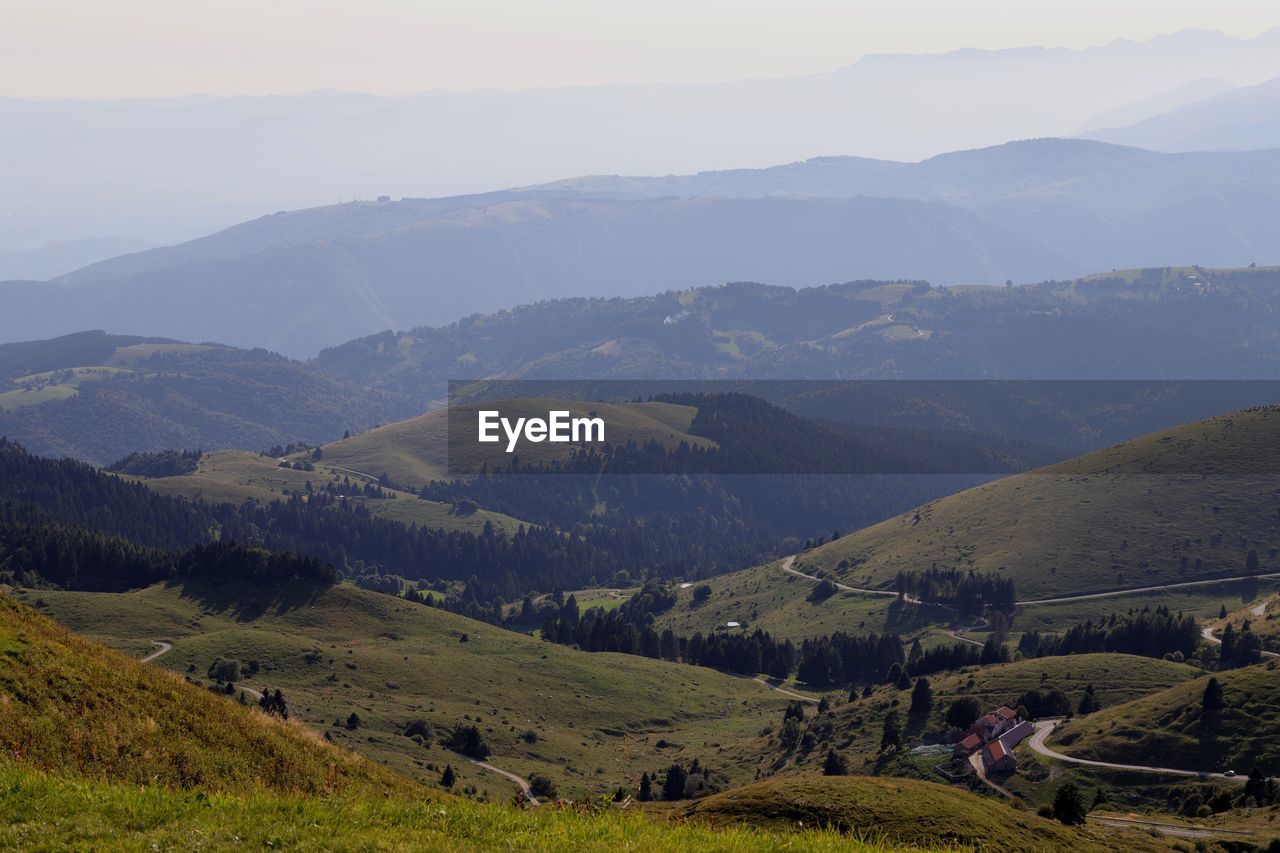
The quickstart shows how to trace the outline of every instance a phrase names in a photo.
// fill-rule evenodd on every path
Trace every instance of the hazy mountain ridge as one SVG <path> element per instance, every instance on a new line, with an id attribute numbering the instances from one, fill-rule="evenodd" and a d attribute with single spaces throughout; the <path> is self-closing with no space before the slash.
<path id="1" fill-rule="evenodd" d="M 1081 272 L 1081 268 L 1034 240 L 940 202 L 869 198 L 831 199 L 638 199 L 541 197 L 516 195 L 472 208 L 469 200 L 343 205 L 269 217 L 190 244 L 107 261 L 45 284 L 10 283 L 0 288 L 33 307 L 0 323 L 0 337 L 52 336 L 93 325 L 137 333 L 158 329 L 180 338 L 269 347 L 297 357 L 381 329 L 426 322 L 447 322 L 472 313 L 583 293 L 633 296 L 672 286 L 682 287 L 747 278 L 802 285 L 846 279 L 850 268 L 878 278 L 905 276 L 938 280 L 991 282 Z"/>
<path id="2" fill-rule="evenodd" d="M 1102 128 L 1083 134 L 1089 138 L 1121 144 L 1135 145 L 1160 151 L 1224 151 L 1280 147 L 1280 76 L 1256 85 L 1228 90 L 1124 126 Z"/>
<path id="3" fill-rule="evenodd" d="M 636 296 L 658 290 L 746 280 L 801 287 L 859 278 L 929 280 L 936 284 L 992 284 L 1071 277 L 1095 270 L 1160 264 L 1226 266 L 1280 262 L 1280 233 L 1269 225 L 1280 216 L 1280 150 L 1169 155 L 1085 140 L 1040 139 L 947 154 L 918 163 L 827 157 L 760 170 L 732 170 L 663 178 L 591 176 L 479 196 L 342 204 L 263 217 L 191 242 L 103 261 L 46 283 L 3 283 L 0 292 L 21 309 L 0 320 L 0 338 L 52 336 L 90 327 L 266 347 L 298 357 L 382 329 L 446 323 L 469 314 L 565 296 Z"/>

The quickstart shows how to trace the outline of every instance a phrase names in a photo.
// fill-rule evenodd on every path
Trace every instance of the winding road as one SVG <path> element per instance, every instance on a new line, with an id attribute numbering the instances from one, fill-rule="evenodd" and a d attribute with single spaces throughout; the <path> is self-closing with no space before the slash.
<path id="1" fill-rule="evenodd" d="M 1056 597 L 1014 601 L 1015 606 L 1040 605 L 1064 603 L 1123 596 L 1174 589 L 1209 585 L 1254 579 L 1280 579 L 1280 573 L 1267 573 L 1176 582 L 1162 585 L 1121 589 Z M 897 591 L 881 589 L 855 587 L 832 580 L 833 586 L 842 591 L 871 595 L 897 597 Z M 798 555 L 792 555 L 783 560 L 781 568 L 784 572 L 816 582 L 822 582 L 822 578 L 799 571 L 793 567 Z M 1257 617 L 1265 614 L 1266 601 L 1252 611 Z M 904 599 L 907 603 L 924 604 L 920 600 L 906 595 Z M 930 603 L 935 606 L 952 609 L 943 604 Z"/>
<path id="2" fill-rule="evenodd" d="M 453 752 L 457 757 L 471 764 L 501 776 L 517 784 L 521 790 L 528 803 L 533 806 L 537 806 L 541 803 L 533 796 L 529 782 L 515 774 L 492 765 L 457 752 Z"/>
<path id="3" fill-rule="evenodd" d="M 157 650 L 139 659 L 141 663 L 148 663 L 160 657 L 168 652 L 173 648 L 172 643 L 158 640 L 151 640 L 152 645 L 156 646 Z"/>
<path id="4" fill-rule="evenodd" d="M 1047 746 L 1045 742 L 1052 731 L 1062 721 L 1058 719 L 1036 721 L 1034 734 L 1027 740 L 1031 749 L 1040 754 L 1059 761 L 1109 769 L 1208 779 L 1218 779 L 1230 782 L 1247 782 L 1247 776 L 1241 775 L 1229 776 L 1221 772 L 1198 771 L 1175 768 L 1124 764 L 1079 758 L 1058 752 Z"/>
<path id="5" fill-rule="evenodd" d="M 1222 640 L 1213 634 L 1214 628 L 1211 626 L 1205 626 L 1201 632 L 1202 638 L 1211 643 L 1217 645 L 1221 645 Z M 1261 650 L 1261 655 L 1265 657 L 1280 658 L 1280 655 L 1275 652 L 1266 650 Z M 1265 609 L 1265 602 L 1261 607 Z M 1256 613 L 1256 607 L 1254 612 Z"/>

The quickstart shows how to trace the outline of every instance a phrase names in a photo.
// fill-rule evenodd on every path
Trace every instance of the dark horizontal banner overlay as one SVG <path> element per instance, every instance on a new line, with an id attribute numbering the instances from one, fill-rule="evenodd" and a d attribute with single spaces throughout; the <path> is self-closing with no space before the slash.
<path id="1" fill-rule="evenodd" d="M 1280 473 L 1280 454 L 1252 454 L 1257 463 L 1243 473 L 1235 462 L 1228 471 L 1215 461 L 1229 457 L 1237 440 L 1253 448 L 1275 445 L 1256 433 L 1280 430 L 1280 381 L 1184 381 L 940 380 L 936 381 L 742 380 L 451 380 L 447 416 L 447 460 L 450 477 L 482 474 L 610 476 L 673 475 L 952 475 L 988 479 L 1072 459 L 1043 473 L 1047 476 L 1242 476 Z M 1131 454 L 1108 459 L 1105 448 L 1141 437 L 1152 444 L 1137 460 Z M 1194 422 L 1216 417 L 1213 430 L 1196 430 Z M 1231 412 L 1255 410 L 1234 424 Z"/>

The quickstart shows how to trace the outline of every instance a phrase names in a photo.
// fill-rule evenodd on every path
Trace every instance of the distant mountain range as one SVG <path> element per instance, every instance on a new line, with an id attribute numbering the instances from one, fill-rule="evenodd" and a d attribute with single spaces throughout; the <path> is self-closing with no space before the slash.
<path id="1" fill-rule="evenodd" d="M 745 280 L 797 287 L 861 278 L 985 284 L 1071 278 L 1097 270 L 1158 265 L 1238 266 L 1280 262 L 1280 150 L 1170 155 L 1082 140 L 1042 139 L 944 155 L 918 163 L 828 157 L 761 170 L 735 170 L 666 177 L 587 177 L 478 196 L 341 204 L 260 218 L 189 243 L 114 258 L 49 281 L 0 283 L 0 296 L 11 309 L 0 317 L 0 341 L 52 336 L 89 328 L 266 347 L 297 357 L 379 330 L 446 324 L 469 314 L 568 296 L 630 297 L 667 289 Z"/>
<path id="2" fill-rule="evenodd" d="M 1125 109 L 1208 78 L 1248 87 L 1280 75 L 1280 28 L 1247 40 L 1193 29 L 1137 43 L 1122 40 L 1087 49 L 1031 47 L 997 50 L 968 49 L 933 55 L 876 54 L 831 71 L 798 77 L 703 84 L 621 85 L 516 91 L 431 92 L 405 97 L 382 97 L 333 91 L 261 97 L 30 101 L 0 98 L 0 185 L 5 187 L 0 245 L 24 249 L 48 242 L 118 235 L 157 245 L 185 240 L 270 211 L 310 207 L 353 198 L 442 196 L 530 184 L 581 173 L 665 174 L 775 164 L 840 153 L 907 161 L 1016 139 L 1071 135 L 1103 114 Z"/>

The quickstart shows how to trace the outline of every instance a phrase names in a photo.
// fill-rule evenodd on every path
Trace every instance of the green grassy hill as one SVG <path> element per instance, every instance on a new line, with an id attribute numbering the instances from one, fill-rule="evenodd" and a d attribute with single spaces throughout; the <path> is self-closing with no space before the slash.
<path id="1" fill-rule="evenodd" d="M 774 850 L 799 846 L 815 850 L 889 851 L 901 848 L 891 843 L 854 843 L 835 833 L 712 827 L 650 819 L 636 811 L 544 808 L 528 811 L 434 792 L 318 736 L 305 727 L 213 695 L 156 666 L 144 665 L 75 635 L 6 596 L 0 595 L 0 708 L 0 848 L 30 850 L 115 850 L 250 847 L 301 849 L 596 849 Z M 942 836 L 921 842 L 930 849 L 952 849 Z"/>
<path id="2" fill-rule="evenodd" d="M 462 435 L 474 440 L 477 414 L 480 409 L 497 409 L 507 418 L 546 417 L 549 409 L 568 410 L 576 417 L 595 412 L 606 421 L 606 439 L 610 444 L 643 443 L 653 439 L 671 447 L 683 440 L 700 447 L 712 444 L 708 439 L 687 434 L 697 408 L 663 403 L 611 404 L 532 398 L 468 403 L 379 427 L 322 447 L 323 464 L 379 477 L 385 473 L 395 484 L 420 486 L 429 481 L 449 479 L 449 453 L 469 454 L 457 460 L 459 467 L 478 466 L 478 461 L 510 461 L 502 451 L 481 451 L 473 440 L 462 447 L 449 448 L 449 418 L 459 418 L 465 429 Z M 571 444 L 521 444 L 520 459 L 534 462 L 566 457 Z"/>
<path id="3" fill-rule="evenodd" d="M 0 595 L 0 706 L 5 724 L 0 727 L 0 752 L 23 764 L 63 775 L 124 783 L 244 793 L 267 791 L 311 795 L 412 792 L 417 789 L 408 780 L 320 738 L 309 729 L 218 698 L 163 669 L 145 665 L 82 638 L 5 595 Z"/>
<path id="4" fill-rule="evenodd" d="M 685 635 L 724 629 L 727 621 L 736 621 L 750 630 L 758 628 L 795 641 L 845 631 L 892 632 L 921 640 L 925 646 L 954 641 L 946 632 L 956 618 L 954 612 L 935 606 L 919 606 L 898 601 L 895 596 L 841 591 L 820 601 L 811 597 L 816 582 L 782 571 L 782 560 L 698 581 L 676 590 L 677 605 L 657 616 L 657 624 Z M 1224 606 L 1229 612 L 1246 605 L 1233 619 L 1237 622 L 1264 598 L 1280 590 L 1280 579 L 1263 578 L 1215 582 L 1208 584 L 1072 601 L 1018 606 L 1014 622 L 1014 635 L 1023 630 L 1061 632 L 1076 624 L 1111 613 L 1124 613 L 1135 608 L 1163 606 L 1195 616 L 1203 622 L 1215 620 Z M 1273 608 L 1266 620 L 1255 619 L 1254 631 L 1280 625 Z M 703 604 L 695 602 L 693 589 L 706 584 L 713 592 Z M 967 631 L 966 636 L 983 642 L 987 637 L 985 630 Z"/>
<path id="5" fill-rule="evenodd" d="M 1226 619 L 1211 619 L 1210 625 L 1216 636 L 1221 637 L 1222 630 L 1229 622 L 1238 632 L 1247 623 L 1251 631 L 1262 639 L 1264 649 L 1275 651 L 1280 648 L 1280 597 L 1267 591 L 1255 596 L 1240 607 L 1228 613 Z"/>
<path id="6" fill-rule="evenodd" d="M 1098 830 L 1071 829 L 1057 822 L 953 787 L 920 780 L 855 777 L 813 777 L 770 780 L 741 787 L 699 801 L 685 810 L 688 816 L 721 826 L 798 827 L 831 827 L 855 836 L 877 836 L 906 844 L 927 844 L 936 839 L 979 850 L 1047 851 L 1073 849 L 1085 851 L 1107 849 Z"/>
<path id="7" fill-rule="evenodd" d="M 1174 583 L 1202 578 L 1245 574 L 1248 547 L 1256 547 L 1263 572 L 1280 570 L 1277 512 L 1280 508 L 1274 474 L 1280 458 L 1280 406 L 1224 415 L 1160 432 L 1066 462 L 1000 480 L 928 504 L 835 541 L 802 556 L 796 568 L 834 572 L 849 585 L 891 588 L 896 573 L 937 567 L 995 573 L 1015 580 L 1020 600 Z"/>
<path id="8" fill-rule="evenodd" d="M 1280 670 L 1273 661 L 1249 667 L 1214 674 L 1223 689 L 1224 709 L 1206 714 L 1201 705 L 1209 675 L 1195 679 L 1064 724 L 1054 734 L 1052 741 L 1063 746 L 1058 751 L 1086 758 L 1130 764 L 1150 764 L 1194 770 L 1215 771 L 1230 769 L 1246 774 L 1255 764 L 1273 773 L 1280 769 L 1280 716 L 1275 699 L 1280 693 Z"/>
<path id="9" fill-rule="evenodd" d="M 238 683 L 257 689 L 281 688 L 299 717 L 338 741 L 410 775 L 434 781 L 444 763 L 458 761 L 435 742 L 423 746 L 402 734 L 410 720 L 426 719 L 439 733 L 460 722 L 480 725 L 493 751 L 492 763 L 527 778 L 535 772 L 552 777 L 566 794 L 602 793 L 637 783 L 641 773 L 663 770 L 676 760 L 699 758 L 738 783 L 753 778 L 761 750 L 760 729 L 780 716 L 788 699 L 760 684 L 705 669 L 629 655 L 583 652 L 392 597 L 349 586 L 319 587 L 298 584 L 266 589 L 228 582 L 215 589 L 196 584 L 157 586 L 123 595 L 40 591 L 23 593 L 25 599 L 80 632 L 139 656 L 152 650 L 151 640 L 170 640 L 174 648 L 155 663 L 206 681 L 209 666 L 219 657 L 258 662 L 258 673 Z M 509 781 L 466 767 L 464 778 L 505 800 L 515 790 Z M 362 721 L 356 731 L 332 724 L 356 712 Z"/>
<path id="10" fill-rule="evenodd" d="M 810 718 L 807 725 L 819 743 L 812 749 L 788 751 L 774 747 L 772 771 L 786 774 L 819 772 L 828 747 L 834 747 L 848 762 L 852 772 L 872 772 L 874 768 L 886 773 L 933 776 L 931 768 L 941 760 L 936 756 L 904 759 L 894 767 L 885 767 L 878 752 L 884 717 L 892 711 L 897 711 L 907 740 L 946 730 L 945 716 L 952 699 L 974 697 L 984 712 L 1003 705 L 1014 707 L 1024 691 L 1059 688 L 1076 706 L 1091 684 L 1100 703 L 1106 709 L 1193 680 L 1201 671 L 1184 664 L 1129 655 L 1102 653 L 1025 660 L 936 674 L 928 677 L 935 698 L 928 715 L 915 716 L 908 713 L 912 690 L 899 690 L 892 684 L 875 685 L 871 695 L 837 703 L 828 714 Z"/>
<path id="11" fill-rule="evenodd" d="M 142 478 L 148 487 L 162 494 L 182 496 L 214 503 L 221 502 L 241 503 L 248 498 L 266 502 L 285 498 L 290 494 L 304 494 L 308 481 L 317 487 L 329 481 L 342 481 L 345 477 L 359 486 L 367 482 L 367 478 L 342 473 L 320 461 L 311 472 L 281 466 L 277 459 L 246 451 L 218 451 L 202 455 L 196 471 L 188 475 Z M 479 533 L 488 521 L 500 532 L 514 534 L 522 522 L 509 516 L 481 509 L 461 514 L 450 504 L 419 499 L 415 494 L 384 488 L 393 497 L 385 500 L 360 499 L 372 515 L 424 527 L 467 531 Z"/>

